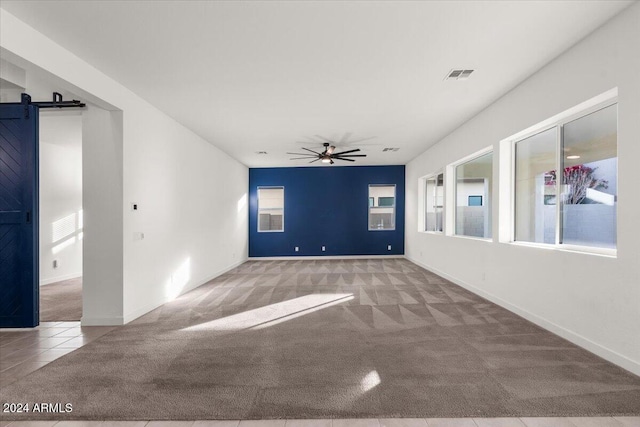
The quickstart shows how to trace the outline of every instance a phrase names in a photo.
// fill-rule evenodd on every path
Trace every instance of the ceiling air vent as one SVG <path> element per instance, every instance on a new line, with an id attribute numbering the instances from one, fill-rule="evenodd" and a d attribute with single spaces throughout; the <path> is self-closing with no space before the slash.
<path id="1" fill-rule="evenodd" d="M 399 148 L 387 147 L 388 148 L 383 148 L 382 152 L 396 152 L 400 149 Z"/>
<path id="2" fill-rule="evenodd" d="M 445 78 L 445 80 L 464 80 L 468 79 L 471 74 L 474 70 L 470 69 L 452 69 Z"/>
<path id="3" fill-rule="evenodd" d="M 265 155 L 268 153 L 265 151 L 256 151 L 256 154 L 261 155 Z"/>

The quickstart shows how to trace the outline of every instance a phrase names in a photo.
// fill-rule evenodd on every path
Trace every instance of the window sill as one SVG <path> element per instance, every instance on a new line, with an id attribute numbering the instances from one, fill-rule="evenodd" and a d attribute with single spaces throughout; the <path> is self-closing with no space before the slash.
<path id="1" fill-rule="evenodd" d="M 564 252 L 599 256 L 609 258 L 617 258 L 617 249 L 601 248 L 589 247 L 574 245 L 565 245 L 545 244 L 528 242 L 510 241 L 505 242 L 500 242 L 512 245 L 549 250 L 554 250 Z"/>

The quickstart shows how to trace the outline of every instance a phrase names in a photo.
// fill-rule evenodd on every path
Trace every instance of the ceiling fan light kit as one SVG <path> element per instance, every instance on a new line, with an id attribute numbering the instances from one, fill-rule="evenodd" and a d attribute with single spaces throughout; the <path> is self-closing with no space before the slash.
<path id="1" fill-rule="evenodd" d="M 292 158 L 289 160 L 311 159 L 310 164 L 320 160 L 323 163 L 330 164 L 334 164 L 334 160 L 340 160 L 352 162 L 356 160 L 351 158 L 356 157 L 366 157 L 366 154 L 350 154 L 361 151 L 358 149 L 354 149 L 336 153 L 335 151 L 336 147 L 328 142 L 323 143 L 324 148 L 324 152 L 319 152 L 303 147 L 302 149 L 307 151 L 310 153 L 286 153 L 292 155 L 303 156 Z"/>

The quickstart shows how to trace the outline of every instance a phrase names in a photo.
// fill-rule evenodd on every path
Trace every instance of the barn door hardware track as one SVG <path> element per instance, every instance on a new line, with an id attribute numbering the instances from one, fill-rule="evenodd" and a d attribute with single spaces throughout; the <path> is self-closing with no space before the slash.
<path id="1" fill-rule="evenodd" d="M 64 101 L 62 95 L 57 92 L 53 92 L 53 101 L 30 102 L 30 104 L 38 106 L 40 109 L 59 108 L 57 109 L 68 108 L 80 108 L 85 107 L 86 104 L 78 100 Z M 23 93 L 23 104 L 24 102 L 24 95 L 29 96 Z"/>

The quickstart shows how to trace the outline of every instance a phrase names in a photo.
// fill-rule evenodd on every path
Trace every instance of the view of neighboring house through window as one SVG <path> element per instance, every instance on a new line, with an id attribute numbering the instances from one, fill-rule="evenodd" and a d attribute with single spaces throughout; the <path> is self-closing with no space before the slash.
<path id="1" fill-rule="evenodd" d="M 617 105 L 613 104 L 567 122 L 559 122 L 556 126 L 519 141 L 515 142 L 515 241 L 571 245 L 616 249 L 617 171 Z M 563 172 L 558 177 L 557 169 Z"/>
<path id="2" fill-rule="evenodd" d="M 566 244 L 612 248 L 616 248 L 617 162 L 617 105 L 613 105 L 567 123 L 563 127 L 563 158 L 562 197 L 562 230 L 561 243 Z"/>
<path id="3" fill-rule="evenodd" d="M 284 187 L 258 187 L 257 191 L 258 201 L 258 232 L 273 232 L 284 231 Z"/>
<path id="4" fill-rule="evenodd" d="M 556 186 L 555 179 L 549 171 L 553 171 L 556 165 L 557 137 L 557 129 L 554 127 L 517 142 L 515 146 L 515 241 L 542 243 L 556 243 Z"/>
<path id="5" fill-rule="evenodd" d="M 438 232 L 443 232 L 443 216 L 444 194 L 444 176 L 442 172 L 438 174 L 425 179 L 425 185 L 424 209 L 425 221 L 425 231 Z"/>
<path id="6" fill-rule="evenodd" d="M 491 238 L 491 209 L 490 202 L 493 165 L 493 153 L 490 152 L 467 162 L 455 166 L 456 183 L 455 190 L 455 219 L 455 234 L 472 237 Z"/>
<path id="7" fill-rule="evenodd" d="M 396 202 L 395 185 L 369 185 L 369 230 L 395 230 L 395 218 Z"/>

